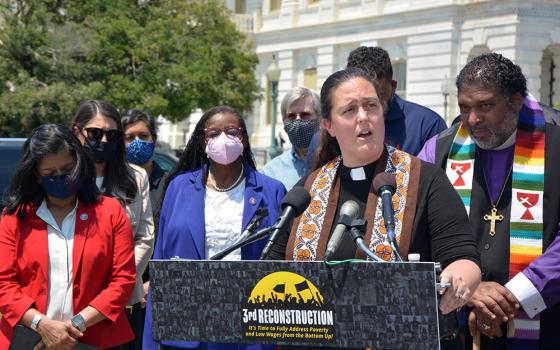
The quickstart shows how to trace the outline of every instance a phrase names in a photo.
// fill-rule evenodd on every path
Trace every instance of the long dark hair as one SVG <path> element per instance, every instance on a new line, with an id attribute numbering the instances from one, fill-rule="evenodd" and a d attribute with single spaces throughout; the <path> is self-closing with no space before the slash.
<path id="1" fill-rule="evenodd" d="M 69 182 L 78 184 L 77 197 L 82 204 L 93 204 L 99 199 L 100 193 L 95 183 L 95 169 L 93 161 L 85 154 L 79 141 L 68 127 L 58 124 L 43 124 L 33 131 L 31 137 L 24 142 L 23 149 L 23 154 L 20 162 L 17 166 L 13 177 L 6 191 L 6 199 L 5 208 L 7 215 L 17 213 L 17 217 L 21 220 L 26 216 L 27 205 L 39 205 L 47 195 L 37 180 L 37 167 L 44 157 L 55 154 L 65 148 L 76 160 L 76 164 L 69 175 Z"/>
<path id="2" fill-rule="evenodd" d="M 252 168 L 256 169 L 254 158 L 248 138 L 246 124 L 240 112 L 233 108 L 228 106 L 218 106 L 210 109 L 205 112 L 197 123 L 189 140 L 177 164 L 169 173 L 165 182 L 162 195 L 158 207 L 160 209 L 169 183 L 179 174 L 188 171 L 192 171 L 200 168 L 204 165 L 208 165 L 209 161 L 205 152 L 205 135 L 203 130 L 206 126 L 207 122 L 215 115 L 223 113 L 230 113 L 238 119 L 240 127 L 244 130 L 243 135 L 243 139 L 244 149 L 242 155 L 243 160 Z M 157 215 L 159 215 L 159 209 Z"/>
<path id="3" fill-rule="evenodd" d="M 133 201 L 138 191 L 138 188 L 133 173 L 134 169 L 131 168 L 126 160 L 124 138 L 121 136 L 117 142 L 117 151 L 113 158 L 105 163 L 105 171 L 103 183 L 104 194 L 113 197 L 117 197 L 123 203 L 129 203 Z M 110 104 L 106 102 L 97 100 L 89 100 L 80 105 L 73 119 L 71 126 L 77 128 L 81 131 L 89 121 L 98 114 L 115 121 L 118 130 L 122 133 L 123 129 L 119 112 Z M 124 193 L 125 198 L 120 198 L 120 193 Z"/>
<path id="4" fill-rule="evenodd" d="M 334 73 L 326 79 L 321 89 L 320 100 L 321 98 L 321 118 L 327 120 L 331 121 L 331 111 L 333 106 L 332 95 L 335 89 L 339 87 L 341 84 L 354 78 L 362 78 L 370 82 L 378 93 L 380 90 L 380 85 L 377 79 L 367 72 L 358 68 L 348 68 Z M 337 139 L 333 137 L 324 129 L 321 130 L 319 145 L 315 155 L 313 168 L 316 169 L 322 166 L 332 160 L 336 157 L 341 155 L 341 151 Z M 383 110 L 386 108 L 384 102 L 380 99 Z"/>

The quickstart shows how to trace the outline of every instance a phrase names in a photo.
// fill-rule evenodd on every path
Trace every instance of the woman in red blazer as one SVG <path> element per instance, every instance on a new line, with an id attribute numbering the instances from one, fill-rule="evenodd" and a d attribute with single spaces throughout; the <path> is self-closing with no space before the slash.
<path id="1" fill-rule="evenodd" d="M 133 334 L 123 311 L 135 284 L 135 264 L 132 232 L 126 214 L 117 200 L 101 196 L 95 184 L 94 164 L 83 151 L 80 143 L 70 130 L 62 125 L 48 124 L 37 128 L 24 145 L 22 159 L 7 191 L 6 207 L 0 221 L 0 349 L 7 349 L 15 327 L 18 323 L 37 331 L 47 349 L 71 349 L 78 341 L 102 348 L 112 348 L 132 340 Z"/>

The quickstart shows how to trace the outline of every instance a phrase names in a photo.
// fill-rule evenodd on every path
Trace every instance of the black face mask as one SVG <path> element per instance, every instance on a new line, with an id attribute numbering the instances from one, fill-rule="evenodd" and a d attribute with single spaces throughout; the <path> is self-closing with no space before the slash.
<path id="1" fill-rule="evenodd" d="M 284 129 L 288 135 L 291 143 L 298 149 L 307 149 L 315 132 L 319 129 L 320 123 L 318 117 L 313 119 L 305 119 L 307 120 L 300 119 L 292 120 L 288 120 L 284 122 Z"/>
<path id="2" fill-rule="evenodd" d="M 83 146 L 85 153 L 89 155 L 93 159 L 95 163 L 100 164 L 105 163 L 111 159 L 114 158 L 118 148 L 116 143 L 105 142 L 97 141 L 92 143 L 86 138 Z"/>

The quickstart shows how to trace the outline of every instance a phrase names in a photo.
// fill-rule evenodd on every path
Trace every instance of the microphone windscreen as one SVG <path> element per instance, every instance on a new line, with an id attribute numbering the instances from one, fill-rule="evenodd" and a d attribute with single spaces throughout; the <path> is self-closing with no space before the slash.
<path id="1" fill-rule="evenodd" d="M 375 192 L 378 193 L 381 188 L 385 186 L 390 186 L 392 190 L 391 191 L 393 194 L 396 190 L 396 186 L 397 188 L 395 174 L 391 174 L 386 172 L 383 172 L 376 175 L 373 181 L 373 187 Z"/>
<path id="2" fill-rule="evenodd" d="M 296 212 L 296 216 L 300 216 L 303 212 L 309 206 L 311 199 L 309 192 L 305 188 L 301 186 L 295 186 L 288 192 L 282 201 L 281 206 L 283 210 L 286 206 L 290 206 L 294 208 Z"/>
<path id="3" fill-rule="evenodd" d="M 359 206 L 356 201 L 350 200 L 346 200 L 341 207 L 339 214 L 339 218 L 345 215 L 353 219 L 357 219 L 359 212 Z"/>

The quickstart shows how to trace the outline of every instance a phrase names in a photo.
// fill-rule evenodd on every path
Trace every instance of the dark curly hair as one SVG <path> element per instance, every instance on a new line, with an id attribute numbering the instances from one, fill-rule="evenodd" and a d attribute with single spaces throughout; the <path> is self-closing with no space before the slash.
<path id="1" fill-rule="evenodd" d="M 497 53 L 486 53 L 472 59 L 460 72 L 456 80 L 456 86 L 459 92 L 465 87 L 475 85 L 479 85 L 501 94 L 509 99 L 517 93 L 521 94 L 523 97 L 527 96 L 527 83 L 520 67 L 507 58 Z"/>
<path id="2" fill-rule="evenodd" d="M 384 80 L 391 81 L 393 74 L 392 66 L 390 58 L 387 52 L 380 47 L 371 47 L 361 46 L 351 51 L 348 57 L 347 68 L 359 68 L 370 74 L 375 78 L 379 80 Z"/>
<path id="3" fill-rule="evenodd" d="M 331 111 L 333 107 L 333 93 L 341 84 L 354 78 L 361 78 L 365 79 L 371 83 L 377 92 L 381 90 L 378 80 L 366 71 L 358 68 L 347 68 L 347 69 L 336 72 L 329 76 L 323 84 L 320 95 L 321 103 L 321 118 L 331 121 Z M 321 129 L 319 144 L 314 156 L 313 164 L 313 168 L 316 169 L 330 161 L 341 154 L 341 152 L 337 139 L 329 134 L 325 129 Z M 382 109 L 385 110 L 386 104 L 380 99 L 382 105 Z"/>

